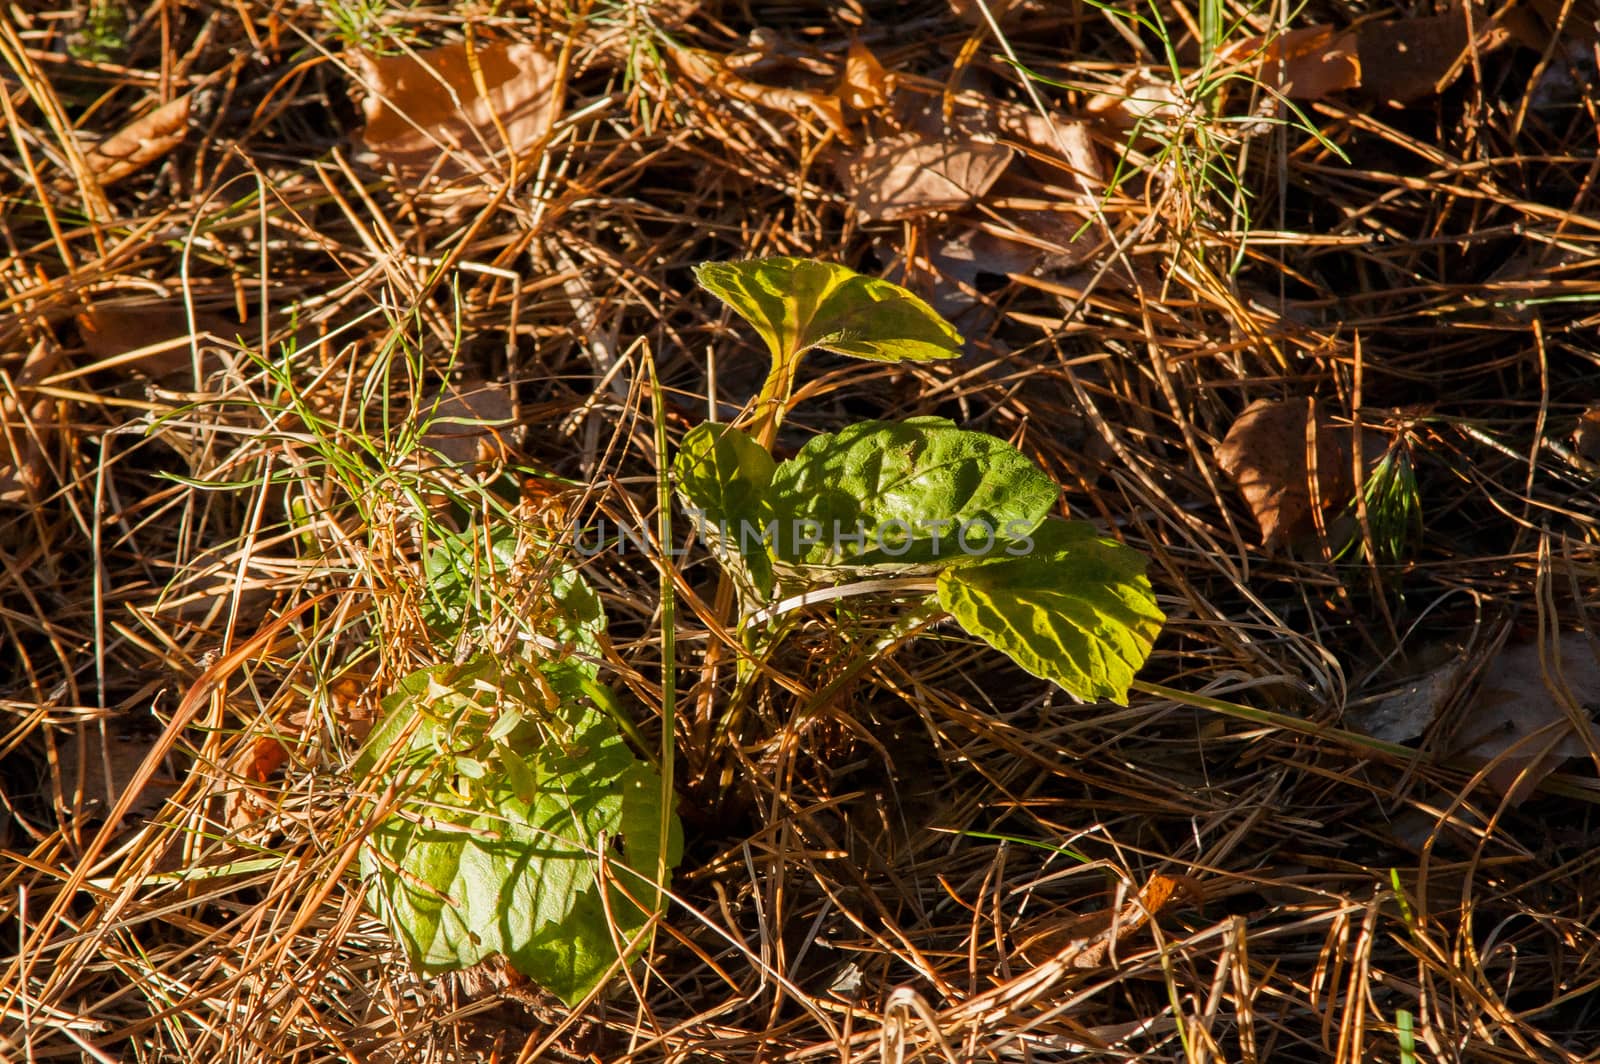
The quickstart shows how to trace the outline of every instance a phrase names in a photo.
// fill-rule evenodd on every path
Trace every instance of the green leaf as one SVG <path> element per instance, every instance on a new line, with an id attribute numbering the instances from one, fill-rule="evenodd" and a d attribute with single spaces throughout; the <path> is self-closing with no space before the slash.
<path id="1" fill-rule="evenodd" d="M 727 523 L 759 514 L 761 501 L 773 475 L 775 463 L 769 453 L 747 434 L 724 424 L 705 422 L 691 429 L 684 437 L 674 463 L 674 475 L 683 498 L 712 522 Z"/>
<path id="2" fill-rule="evenodd" d="M 957 357 L 964 342 L 960 334 L 920 298 L 894 283 L 863 276 L 843 266 L 794 257 L 776 257 L 765 259 L 701 264 L 695 271 L 698 282 L 729 305 L 761 333 L 777 363 L 785 363 L 812 348 L 821 347 L 855 358 L 886 362 L 919 361 Z"/>
<path id="3" fill-rule="evenodd" d="M 1021 667 L 1085 700 L 1107 699 L 1126 705 L 1129 685 L 1146 660 L 1165 619 L 1144 573 L 1147 560 L 1137 551 L 1103 537 L 1090 524 L 1052 519 L 1035 530 L 1031 552 L 1015 558 L 949 568 L 939 575 L 937 598 L 965 630 L 1007 654 Z"/>
<path id="4" fill-rule="evenodd" d="M 538 618 L 534 628 L 583 657 L 590 676 L 597 675 L 606 619 L 601 601 L 574 567 L 551 555 L 517 558 L 518 529 L 510 523 L 495 526 L 486 536 L 482 526 L 475 524 L 461 532 L 440 536 L 431 543 L 423 563 L 426 584 L 422 615 L 436 642 L 453 645 L 466 623 L 491 616 L 494 595 L 519 580 L 537 579 L 548 591 L 543 616 Z M 490 555 L 495 559 L 492 568 L 487 564 Z"/>
<path id="5" fill-rule="evenodd" d="M 499 665 L 485 656 L 463 665 L 441 666 L 408 676 L 385 701 L 385 716 L 353 768 L 362 775 L 378 771 L 392 749 L 400 749 L 371 790 L 380 792 L 392 784 L 403 797 L 399 808 L 370 831 L 359 856 L 371 903 L 405 948 L 412 965 L 427 974 L 465 968 L 497 953 L 515 968 L 573 1005 L 589 993 L 619 959 L 619 949 L 642 929 L 661 896 L 653 885 L 658 861 L 661 781 L 653 770 L 634 759 L 610 718 L 571 696 L 584 682 L 583 669 L 563 663 L 541 665 L 542 681 L 528 664 Z M 455 757 L 441 758 L 416 733 L 420 717 L 457 720 Z M 487 738 L 493 723 L 510 711 L 528 723 L 512 731 L 506 747 Z M 674 866 L 681 855 L 681 834 L 674 816 L 664 865 Z M 485 768 L 482 779 L 462 779 L 468 761 Z M 603 895 L 600 855 L 604 854 L 610 885 Z"/>
<path id="6" fill-rule="evenodd" d="M 796 457 L 777 466 L 768 495 L 777 558 L 809 566 L 886 566 L 941 565 L 1003 550 L 1039 525 L 1055 504 L 1060 490 L 1027 456 L 997 437 L 958 429 L 946 419 L 925 416 L 902 422 L 867 421 L 809 441 Z"/>
<path id="7" fill-rule="evenodd" d="M 694 511 L 702 535 L 725 562 L 734 557 L 742 561 L 763 597 L 771 591 L 771 563 L 760 537 L 764 498 L 776 465 L 771 456 L 755 439 L 731 426 L 707 422 L 693 428 L 684 437 L 674 463 L 674 475 L 685 504 Z"/>

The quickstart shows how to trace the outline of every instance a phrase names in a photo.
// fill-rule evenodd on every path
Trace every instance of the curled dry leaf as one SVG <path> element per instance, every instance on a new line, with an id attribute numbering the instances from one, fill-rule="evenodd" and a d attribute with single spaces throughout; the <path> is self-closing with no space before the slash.
<path id="1" fill-rule="evenodd" d="M 889 75 L 873 53 L 859 39 L 853 38 L 850 44 L 843 74 L 837 93 L 844 105 L 858 111 L 870 111 L 886 106 L 891 89 Z"/>
<path id="2" fill-rule="evenodd" d="M 1475 53 L 1481 56 L 1507 43 L 1513 35 L 1500 18 L 1487 18 L 1471 26 L 1464 11 L 1434 16 L 1376 21 L 1343 31 L 1331 26 L 1304 27 L 1270 38 L 1258 37 L 1239 42 L 1224 53 L 1225 61 L 1258 64 L 1258 79 L 1293 99 L 1316 100 L 1341 91 L 1359 89 L 1365 94 L 1399 106 L 1431 95 L 1453 82 Z"/>
<path id="3" fill-rule="evenodd" d="M 89 170 L 102 186 L 108 186 L 123 179 L 163 158 L 183 141 L 188 131 L 193 93 L 176 98 L 147 113 L 85 152 L 84 159 Z"/>
<path id="4" fill-rule="evenodd" d="M 376 158 L 414 182 L 428 177 L 448 181 L 469 173 L 495 171 L 497 160 L 525 155 L 538 145 L 559 113 L 561 101 L 555 98 L 557 67 L 555 59 L 534 44 L 500 43 L 469 49 L 466 44 L 449 45 L 408 55 L 379 57 L 359 56 L 356 62 L 366 86 L 364 144 Z"/>
<path id="5" fill-rule="evenodd" d="M 34 388 L 54 371 L 62 357 L 59 348 L 39 344 L 29 355 L 15 376 L 0 393 L 0 502 L 11 504 L 37 502 L 43 495 L 50 476 L 50 448 L 68 421 L 71 404 L 65 400 L 38 394 Z"/>
<path id="6" fill-rule="evenodd" d="M 1354 495 L 1356 485 L 1353 469 L 1353 427 L 1336 423 L 1313 399 L 1257 400 L 1237 418 L 1214 454 L 1219 467 L 1234 478 L 1261 531 L 1264 546 L 1270 550 L 1284 540 L 1303 536 L 1315 530 L 1314 512 L 1345 506 Z M 1367 429 L 1363 438 L 1363 460 L 1369 469 L 1383 456 L 1388 444 L 1382 433 Z M 1313 484 L 1308 457 L 1314 455 L 1316 475 Z"/>
<path id="7" fill-rule="evenodd" d="M 844 177 L 859 214 L 864 221 L 895 221 L 937 211 L 957 209 L 978 201 L 1004 172 L 1013 155 L 1013 150 L 1003 145 L 966 139 L 931 140 L 913 132 L 874 141 L 844 161 Z"/>
<path id="8" fill-rule="evenodd" d="M 678 72 L 691 82 L 729 97 L 798 117 L 815 116 L 845 144 L 853 143 L 854 138 L 846 125 L 839 99 L 831 94 L 809 90 L 766 85 L 745 79 L 728 67 L 721 58 L 710 53 L 686 48 L 672 48 L 669 53 Z"/>

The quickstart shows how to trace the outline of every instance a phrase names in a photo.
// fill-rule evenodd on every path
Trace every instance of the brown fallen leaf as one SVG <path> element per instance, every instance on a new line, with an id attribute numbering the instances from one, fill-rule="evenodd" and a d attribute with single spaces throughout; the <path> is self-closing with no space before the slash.
<path id="1" fill-rule="evenodd" d="M 75 319 L 81 340 L 98 363 L 75 370 L 80 373 L 131 369 L 160 384 L 183 388 L 194 388 L 194 362 L 190 344 L 191 337 L 227 341 L 249 329 L 228 316 L 207 311 L 195 312 L 192 331 L 188 312 L 179 304 L 138 300 L 108 300 L 91 305 Z M 201 372 L 206 376 L 220 365 L 214 352 L 202 353 Z"/>
<path id="2" fill-rule="evenodd" d="M 84 159 L 89 170 L 102 186 L 109 186 L 162 159 L 185 139 L 188 132 L 193 93 L 176 98 L 138 118 L 85 152 Z"/>
<path id="3" fill-rule="evenodd" d="M 1028 244 L 1008 239 L 982 228 L 968 226 L 949 236 L 930 237 L 926 258 L 936 273 L 929 298 L 936 310 L 948 317 L 960 314 L 972 307 L 977 300 L 974 292 L 980 274 L 1000 276 L 1031 273 L 1044 256 L 1044 252 Z"/>
<path id="4" fill-rule="evenodd" d="M 1432 95 L 1449 84 L 1459 73 L 1468 57 L 1470 41 L 1466 17 L 1460 12 L 1437 16 L 1389 21 L 1363 26 L 1356 39 L 1362 91 L 1384 102 L 1400 105 Z M 1480 55 L 1494 47 L 1480 40 Z"/>
<path id="5" fill-rule="evenodd" d="M 1119 129 L 1130 129 L 1180 113 L 1184 106 L 1184 97 L 1178 86 L 1158 71 L 1136 69 L 1124 75 L 1115 88 L 1095 94 L 1085 103 L 1085 111 Z"/>
<path id="6" fill-rule="evenodd" d="M 1351 722 L 1371 736 L 1402 744 L 1421 737 L 1440 720 L 1450 721 L 1449 756 L 1468 758 L 1487 765 L 1486 781 L 1514 805 L 1528 797 L 1542 780 L 1570 759 L 1600 751 L 1600 728 L 1590 719 L 1592 706 L 1600 706 L 1600 667 L 1585 633 L 1565 633 L 1542 655 L 1537 642 L 1506 645 L 1478 670 L 1458 646 L 1440 644 L 1424 648 L 1418 655 L 1423 661 L 1439 663 L 1372 705 L 1351 714 Z M 1449 711 L 1476 673 L 1483 678 L 1457 714 Z M 1579 710 L 1581 726 L 1577 726 L 1565 706 L 1569 702 Z"/>
<path id="7" fill-rule="evenodd" d="M 13 379 L 0 386 L 0 503 L 36 503 L 44 494 L 51 472 L 51 450 L 69 420 L 71 405 L 68 401 L 38 394 L 34 387 L 50 376 L 62 359 L 62 350 L 52 345 L 38 344 L 27 357 Z"/>
<path id="8" fill-rule="evenodd" d="M 876 140 L 842 161 L 843 176 L 860 217 L 865 221 L 895 221 L 934 212 L 961 208 L 981 199 L 1004 171 L 1015 153 L 1008 146 L 965 139 L 931 140 L 913 132 Z"/>
<path id="9" fill-rule="evenodd" d="M 1356 485 L 1353 469 L 1353 427 L 1337 423 L 1312 399 L 1257 400 L 1239 415 L 1214 453 L 1219 468 L 1234 478 L 1261 531 L 1264 545 L 1269 551 L 1282 542 L 1303 536 L 1315 530 L 1315 513 L 1346 505 L 1353 497 Z M 1367 428 L 1363 437 L 1363 458 L 1368 470 L 1385 455 L 1388 440 L 1382 433 Z M 1313 483 L 1309 456 L 1314 456 L 1316 475 Z"/>
<path id="10" fill-rule="evenodd" d="M 844 105 L 858 111 L 869 111 L 884 107 L 888 102 L 891 88 L 889 75 L 873 53 L 857 38 L 852 38 L 846 60 L 844 71 L 836 94 Z"/>
<path id="11" fill-rule="evenodd" d="M 679 73 L 693 83 L 729 97 L 801 118 L 809 114 L 818 118 L 845 144 L 853 143 L 854 139 L 845 122 L 840 100 L 831 94 L 810 90 L 767 85 L 747 80 L 731 69 L 717 56 L 711 53 L 682 47 L 670 49 L 668 53 Z"/>
<path id="12" fill-rule="evenodd" d="M 1075 917 L 1027 937 L 1018 946 L 1014 954 L 1030 964 L 1041 964 L 1048 958 L 1054 958 L 1075 969 L 1097 968 L 1107 963 L 1112 948 L 1141 929 L 1170 905 L 1179 892 L 1185 894 L 1198 905 L 1204 900 L 1203 888 L 1189 876 L 1170 876 L 1154 874 L 1137 896 L 1129 899 L 1117 910 L 1106 910 Z"/>
<path id="13" fill-rule="evenodd" d="M 1568 760 L 1600 751 L 1600 729 L 1591 719 L 1591 707 L 1600 705 L 1600 666 L 1584 632 L 1564 633 L 1543 655 L 1536 642 L 1504 647 L 1484 670 L 1483 682 L 1464 712 L 1458 728 L 1455 753 L 1489 763 L 1488 782 L 1514 806 L 1528 797 L 1542 780 Z M 1581 723 L 1575 723 L 1566 706 L 1569 701 L 1577 709 Z"/>
<path id="14" fill-rule="evenodd" d="M 1092 138 L 1090 122 L 1067 118 L 1057 114 L 1042 114 L 1031 108 L 1009 106 L 996 109 L 997 130 L 1003 135 L 1033 149 L 1029 157 L 1048 160 L 1054 165 L 1062 164 L 1076 176 L 1082 189 L 1092 194 L 1097 193 L 1105 187 L 1106 175 L 1104 162 Z"/>
<path id="15" fill-rule="evenodd" d="M 103 728 L 99 722 L 85 723 L 56 742 L 64 799 L 70 808 L 77 801 L 89 815 L 103 815 L 114 806 L 133 781 L 141 764 L 156 742 L 155 732 L 141 721 L 106 720 Z M 126 816 L 145 817 L 156 811 L 177 788 L 178 779 L 164 773 L 149 780 L 129 807 Z"/>
<path id="16" fill-rule="evenodd" d="M 515 418 L 510 388 L 504 383 L 475 381 L 448 384 L 436 404 L 427 412 L 428 424 L 421 438 L 421 445 L 434 451 L 453 466 L 468 468 L 504 461 L 509 449 L 501 434 L 507 430 Z"/>
<path id="17" fill-rule="evenodd" d="M 1292 30 L 1270 38 L 1256 37 L 1240 42 L 1224 51 L 1224 62 L 1257 63 L 1256 77 L 1267 87 L 1281 92 L 1293 99 L 1314 100 L 1361 86 L 1361 72 L 1356 31 L 1321 25 Z"/>
<path id="18" fill-rule="evenodd" d="M 1502 17 L 1483 18 L 1470 25 L 1463 10 L 1440 15 L 1369 22 L 1347 30 L 1325 25 L 1299 28 L 1270 38 L 1257 37 L 1239 42 L 1223 52 L 1226 63 L 1256 64 L 1256 76 L 1265 84 L 1296 100 L 1317 100 L 1341 91 L 1356 90 L 1390 104 L 1404 105 L 1446 88 L 1466 66 L 1474 53 L 1481 56 L 1509 42 L 1514 34 Z"/>
<path id="19" fill-rule="evenodd" d="M 494 173 L 507 156 L 525 157 L 548 133 L 562 103 L 556 96 L 557 61 L 540 47 L 525 43 L 500 43 L 469 48 L 464 42 L 400 56 L 359 56 L 356 61 L 367 92 L 363 105 L 366 121 L 361 139 L 371 154 L 410 181 L 451 181 L 469 173 Z"/>

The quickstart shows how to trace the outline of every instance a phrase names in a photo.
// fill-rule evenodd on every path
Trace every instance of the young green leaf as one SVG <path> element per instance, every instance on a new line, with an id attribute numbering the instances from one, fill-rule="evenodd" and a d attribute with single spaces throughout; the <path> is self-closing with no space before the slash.
<path id="1" fill-rule="evenodd" d="M 748 570 L 758 591 L 764 596 L 771 590 L 771 565 L 760 535 L 763 501 L 776 465 L 770 454 L 751 436 L 727 425 L 706 422 L 686 433 L 674 462 L 674 474 L 680 494 L 703 535 L 723 559 L 739 558 Z"/>
<path id="2" fill-rule="evenodd" d="M 509 585 L 515 577 L 542 566 L 541 583 L 550 591 L 540 630 L 583 658 L 591 676 L 597 674 L 606 620 L 601 601 L 576 569 L 560 560 L 535 555 L 517 561 L 517 529 L 509 523 L 493 527 L 486 536 L 482 525 L 474 524 L 461 532 L 441 536 L 430 544 L 424 561 L 425 593 L 422 615 L 431 633 L 441 643 L 453 643 L 470 619 L 488 616 L 492 606 L 492 588 Z M 493 568 L 487 563 L 492 554 Z"/>
<path id="3" fill-rule="evenodd" d="M 778 465 L 768 495 L 777 558 L 802 565 L 901 566 L 941 564 L 1002 552 L 1043 520 L 1056 502 L 1060 489 L 1031 460 L 1000 438 L 959 429 L 944 418 L 924 417 L 901 422 L 867 421 L 809 441 L 795 458 Z"/>
<path id="4" fill-rule="evenodd" d="M 443 714 L 464 716 L 459 738 L 478 744 L 472 757 L 440 758 L 413 736 L 379 781 L 403 795 L 401 808 L 373 827 L 359 856 L 373 906 L 401 941 L 412 964 L 427 974 L 462 968 L 497 954 L 570 1004 L 583 998 L 619 959 L 619 949 L 643 928 L 649 915 L 640 905 L 660 904 L 660 893 L 652 884 L 658 859 L 660 778 L 635 759 L 609 717 L 565 695 L 581 686 L 583 671 L 565 663 L 549 665 L 548 685 L 518 675 L 532 666 L 497 664 L 485 656 L 461 666 L 441 666 L 406 678 L 385 702 L 386 716 L 354 767 L 361 773 L 376 771 L 424 710 L 439 716 L 441 707 L 424 705 L 425 700 L 447 701 Z M 512 731 L 515 752 L 487 739 L 495 703 L 509 692 L 542 689 L 563 695 L 558 705 L 518 705 L 523 718 L 553 717 L 548 726 Z M 469 760 L 486 769 L 468 790 L 453 778 Z M 677 863 L 682 839 L 674 816 L 665 865 Z"/>
<path id="5" fill-rule="evenodd" d="M 849 356 L 874 361 L 925 361 L 959 356 L 963 342 L 961 335 L 919 297 L 891 282 L 863 276 L 843 266 L 794 257 L 777 257 L 765 259 L 702 264 L 694 270 L 699 284 L 719 297 L 755 327 L 767 343 L 775 362 L 785 362 L 816 346 Z"/>
<path id="6" fill-rule="evenodd" d="M 949 568 L 939 574 L 938 602 L 969 632 L 1010 656 L 1021 667 L 1085 700 L 1107 699 L 1126 705 L 1129 685 L 1146 660 L 1164 619 L 1144 571 L 1147 559 L 1135 550 L 1103 537 L 1089 524 L 1051 519 L 1031 535 L 1033 550 L 1023 556 Z"/>

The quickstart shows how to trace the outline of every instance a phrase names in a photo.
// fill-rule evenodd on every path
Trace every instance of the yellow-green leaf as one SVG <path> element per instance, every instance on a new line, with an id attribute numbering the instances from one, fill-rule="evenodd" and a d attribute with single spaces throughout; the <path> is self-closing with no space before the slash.
<path id="1" fill-rule="evenodd" d="M 686 433 L 674 462 L 673 470 L 680 494 L 700 532 L 723 559 L 741 558 L 762 596 L 770 591 L 772 577 L 771 564 L 761 537 L 762 504 L 776 465 L 772 457 L 755 439 L 729 425 L 706 422 Z"/>
<path id="2" fill-rule="evenodd" d="M 1007 654 L 1022 668 L 1087 700 L 1107 699 L 1126 705 L 1128 688 L 1147 658 L 1165 619 L 1144 573 L 1146 560 L 1139 552 L 1101 536 L 1090 524 L 1050 519 L 1032 533 L 1032 551 L 1019 557 L 950 568 L 939 574 L 937 597 L 965 630 Z"/>
<path id="3" fill-rule="evenodd" d="M 764 337 L 776 363 L 787 363 L 813 347 L 821 347 L 856 358 L 885 362 L 933 360 L 960 356 L 963 340 L 959 333 L 924 301 L 899 285 L 859 274 L 843 266 L 789 256 L 763 259 L 703 264 L 696 268 L 697 281 L 744 317 Z"/>

